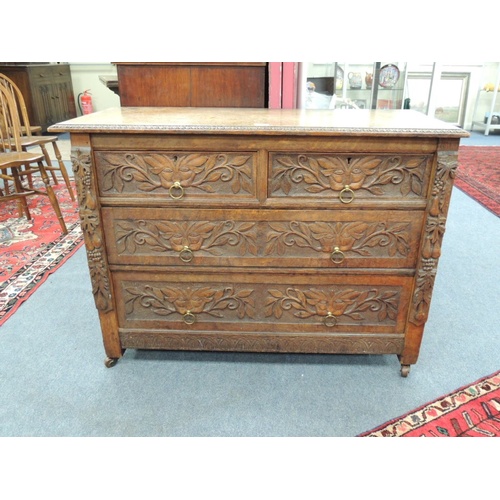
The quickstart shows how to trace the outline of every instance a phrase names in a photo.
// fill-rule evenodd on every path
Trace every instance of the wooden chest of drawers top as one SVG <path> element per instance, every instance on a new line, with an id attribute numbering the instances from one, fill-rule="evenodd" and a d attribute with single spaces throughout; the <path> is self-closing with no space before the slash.
<path id="1" fill-rule="evenodd" d="M 325 110 L 214 108 L 113 108 L 56 124 L 51 128 L 50 132 L 125 133 L 137 133 L 152 134 L 177 133 L 181 134 L 262 135 L 342 136 L 425 137 L 466 137 L 468 133 L 458 128 L 411 110 Z"/>

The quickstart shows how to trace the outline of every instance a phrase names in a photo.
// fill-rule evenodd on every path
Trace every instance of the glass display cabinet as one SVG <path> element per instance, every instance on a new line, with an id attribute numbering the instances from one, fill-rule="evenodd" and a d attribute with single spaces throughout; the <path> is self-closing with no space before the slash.
<path id="1" fill-rule="evenodd" d="M 403 109 L 405 105 L 406 63 L 393 62 L 342 63 L 338 62 L 301 63 L 299 93 L 299 107 L 313 109 L 355 108 L 368 109 Z"/>
<path id="2" fill-rule="evenodd" d="M 471 130 L 477 129 L 484 130 L 484 135 L 488 135 L 492 131 L 500 130 L 500 63 L 486 63 L 483 67 L 481 78 L 481 85 L 478 91 L 474 108 Z"/>

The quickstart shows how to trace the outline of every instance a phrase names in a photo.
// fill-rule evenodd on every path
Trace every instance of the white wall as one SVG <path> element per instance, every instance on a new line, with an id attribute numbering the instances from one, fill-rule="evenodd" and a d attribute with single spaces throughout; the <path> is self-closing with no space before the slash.
<path id="1" fill-rule="evenodd" d="M 77 114 L 81 114 L 79 109 L 78 100 L 78 95 L 88 89 L 92 95 L 93 111 L 101 111 L 110 107 L 120 107 L 120 98 L 103 83 L 99 80 L 99 76 L 103 75 L 108 76 L 116 76 L 117 72 L 115 66 L 110 63 L 80 63 L 70 62 L 70 67 Z"/>

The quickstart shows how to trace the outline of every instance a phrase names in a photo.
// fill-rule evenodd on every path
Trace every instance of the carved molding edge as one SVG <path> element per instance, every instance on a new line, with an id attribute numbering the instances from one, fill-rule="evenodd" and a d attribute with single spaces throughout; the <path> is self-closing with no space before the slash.
<path id="1" fill-rule="evenodd" d="M 95 183 L 92 170 L 90 148 L 79 148 L 72 148 L 71 155 L 72 166 L 75 178 L 79 204 L 80 221 L 85 242 L 94 298 L 97 309 L 106 313 L 112 309 L 109 269 L 104 248 L 104 243 L 101 218 L 99 212 Z"/>
<path id="2" fill-rule="evenodd" d="M 159 124 L 154 125 L 145 123 L 135 124 L 75 124 L 64 123 L 64 127 L 52 127 L 52 132 L 73 132 L 104 131 L 111 132 L 132 131 L 136 132 L 139 126 L 141 132 L 196 132 L 232 132 L 251 133 L 262 132 L 266 134 L 273 133 L 301 134 L 305 132 L 322 133 L 329 135 L 359 134 L 377 136 L 385 136 L 392 135 L 413 137 L 418 136 L 464 137 L 464 130 L 447 128 L 446 129 L 394 128 L 347 127 L 277 126 L 266 125 L 262 126 L 255 125 L 241 126 L 208 125 L 210 124 L 196 125 L 192 124 L 186 125 L 177 124 L 173 125 Z"/>
<path id="3" fill-rule="evenodd" d="M 441 247 L 446 224 L 446 220 L 451 193 L 458 163 L 458 152 L 438 152 L 437 161 L 437 168 L 429 202 L 429 209 L 426 221 L 420 260 L 416 270 L 416 285 L 413 296 L 412 308 L 410 314 L 410 322 L 418 326 L 422 325 L 427 321 L 438 263 L 441 252 Z"/>
<path id="4" fill-rule="evenodd" d="M 306 353 L 383 354 L 398 354 L 402 352 L 404 345 L 404 338 L 396 336 L 386 336 L 372 337 L 368 335 L 356 337 L 339 335 L 326 337 L 320 337 L 308 335 L 281 335 L 257 333 L 234 334 L 228 333 L 222 333 L 214 334 L 198 332 L 194 333 L 156 332 L 141 331 L 139 335 L 133 332 L 120 332 L 120 339 L 123 346 L 127 348 L 187 350 L 233 351 L 246 352 L 273 352 Z"/>

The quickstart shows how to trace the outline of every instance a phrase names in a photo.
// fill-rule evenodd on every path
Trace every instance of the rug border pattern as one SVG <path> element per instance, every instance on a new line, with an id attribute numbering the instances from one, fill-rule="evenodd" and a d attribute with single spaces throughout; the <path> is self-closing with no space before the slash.
<path id="1" fill-rule="evenodd" d="M 478 380 L 434 400 L 404 415 L 391 420 L 371 430 L 358 435 L 358 437 L 401 437 L 429 422 L 436 420 L 468 403 L 500 388 L 500 370 Z"/>
<path id="2" fill-rule="evenodd" d="M 68 227 L 68 235 L 62 235 L 42 249 L 32 260 L 17 271 L 4 282 L 0 284 L 0 326 L 30 297 L 32 293 L 76 251 L 84 243 L 80 224 L 80 220 Z M 58 252 L 54 259 L 54 249 Z M 13 294 L 10 298 L 8 294 Z"/>

